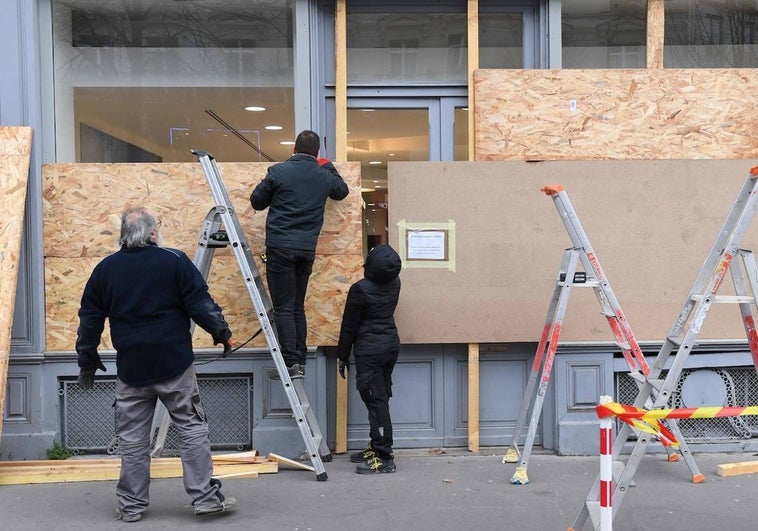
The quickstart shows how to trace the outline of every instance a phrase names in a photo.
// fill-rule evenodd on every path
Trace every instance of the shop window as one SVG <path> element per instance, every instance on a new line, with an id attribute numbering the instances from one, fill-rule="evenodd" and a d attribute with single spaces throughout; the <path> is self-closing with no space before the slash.
<path id="1" fill-rule="evenodd" d="M 53 0 L 56 131 L 56 149 L 58 162 L 127 161 L 161 160 L 166 162 L 195 160 L 189 149 L 201 149 L 224 161 L 254 161 L 285 160 L 292 152 L 291 142 L 296 137 L 294 112 L 293 23 L 294 0 L 254 0 L 233 3 L 216 0 L 194 0 L 190 3 L 159 0 L 112 0 L 104 3 L 87 0 Z"/>
<path id="2" fill-rule="evenodd" d="M 626 2 L 600 3 L 594 0 L 564 0 L 562 11 L 562 68 L 646 68 L 646 49 L 647 1 L 637 0 Z"/>
<path id="3" fill-rule="evenodd" d="M 692 0 L 672 0 L 664 3 L 665 19 L 664 66 L 671 68 L 753 68 L 758 67 L 758 6 L 754 1 L 738 0 L 712 0 L 707 2 Z"/>

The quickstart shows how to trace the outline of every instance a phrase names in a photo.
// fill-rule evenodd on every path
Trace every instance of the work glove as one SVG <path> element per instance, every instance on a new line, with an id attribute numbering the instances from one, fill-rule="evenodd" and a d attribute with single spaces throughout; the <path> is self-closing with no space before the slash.
<path id="1" fill-rule="evenodd" d="M 213 336 L 214 345 L 223 344 L 222 358 L 226 358 L 230 354 L 232 350 L 232 333 L 227 327 L 217 336 Z"/>
<path id="2" fill-rule="evenodd" d="M 340 359 L 339 362 L 338 371 L 340 376 L 344 379 L 346 378 L 346 372 L 348 371 L 349 363 L 347 360 L 344 360 Z"/>
<path id="3" fill-rule="evenodd" d="M 77 384 L 83 389 L 89 389 L 93 388 L 94 384 L 94 377 L 97 369 L 99 368 L 105 372 L 107 371 L 106 367 L 103 365 L 102 361 L 98 361 L 98 366 L 94 368 L 88 369 L 81 369 L 77 380 Z"/>
<path id="4" fill-rule="evenodd" d="M 232 341 L 230 337 L 224 344 L 223 352 L 222 353 L 221 357 L 223 358 L 227 358 L 228 356 L 232 351 Z"/>
<path id="5" fill-rule="evenodd" d="M 328 158 L 317 158 L 317 163 L 318 161 L 319 166 L 323 166 L 331 162 Z"/>

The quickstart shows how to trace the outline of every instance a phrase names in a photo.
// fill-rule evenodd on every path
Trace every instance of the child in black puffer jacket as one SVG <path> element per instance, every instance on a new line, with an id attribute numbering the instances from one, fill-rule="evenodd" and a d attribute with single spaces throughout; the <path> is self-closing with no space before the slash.
<path id="1" fill-rule="evenodd" d="M 370 428 L 370 442 L 365 450 L 351 454 L 351 460 L 358 463 L 356 471 L 361 474 L 390 473 L 396 470 L 392 448 L 393 440 L 389 401 L 392 394 L 392 373 L 398 358 L 400 342 L 393 314 L 399 300 L 401 260 L 396 251 L 389 245 L 381 244 L 370 251 L 364 265 L 364 278 L 350 286 L 345 305 L 337 349 L 340 373 L 344 379 L 351 351 L 355 356 L 356 387 L 367 408 Z"/>

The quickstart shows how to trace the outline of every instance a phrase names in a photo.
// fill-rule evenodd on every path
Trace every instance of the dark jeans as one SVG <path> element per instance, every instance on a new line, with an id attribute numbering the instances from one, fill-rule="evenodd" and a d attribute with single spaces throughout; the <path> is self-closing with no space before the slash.
<path id="1" fill-rule="evenodd" d="M 380 458 L 385 459 L 392 457 L 393 433 L 389 405 L 389 400 L 392 395 L 392 373 L 398 358 L 398 351 L 388 353 L 363 355 L 355 355 L 356 365 L 356 387 L 367 408 L 370 430 L 371 446 Z"/>
<path id="2" fill-rule="evenodd" d="M 315 252 L 289 249 L 266 248 L 266 268 L 267 282 L 271 298 L 279 344 L 284 361 L 287 366 L 297 363 L 305 365 L 307 349 L 306 343 L 307 335 L 307 325 L 304 307 L 305 298 L 309 279 L 315 258 Z"/>

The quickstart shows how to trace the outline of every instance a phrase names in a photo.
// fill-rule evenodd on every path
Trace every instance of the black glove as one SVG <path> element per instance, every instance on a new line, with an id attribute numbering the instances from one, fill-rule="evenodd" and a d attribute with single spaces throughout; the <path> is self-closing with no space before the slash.
<path id="1" fill-rule="evenodd" d="M 223 344 L 223 349 L 222 358 L 226 358 L 232 351 L 232 333 L 230 329 L 226 328 L 217 336 L 213 336 L 214 345 Z"/>
<path id="2" fill-rule="evenodd" d="M 227 358 L 228 356 L 232 351 L 232 341 L 230 337 L 224 344 L 224 346 L 223 351 L 221 357 L 223 358 Z"/>
<path id="3" fill-rule="evenodd" d="M 81 369 L 77 381 L 78 385 L 83 389 L 89 389 L 93 388 L 94 384 L 94 377 L 97 369 L 99 368 L 106 373 L 107 368 L 103 365 L 102 361 L 98 361 L 98 366 L 94 368 L 88 369 Z"/>
<path id="4" fill-rule="evenodd" d="M 349 366 L 349 361 L 340 359 L 339 362 L 338 371 L 340 376 L 344 379 L 346 378 L 346 371 L 348 370 Z"/>

